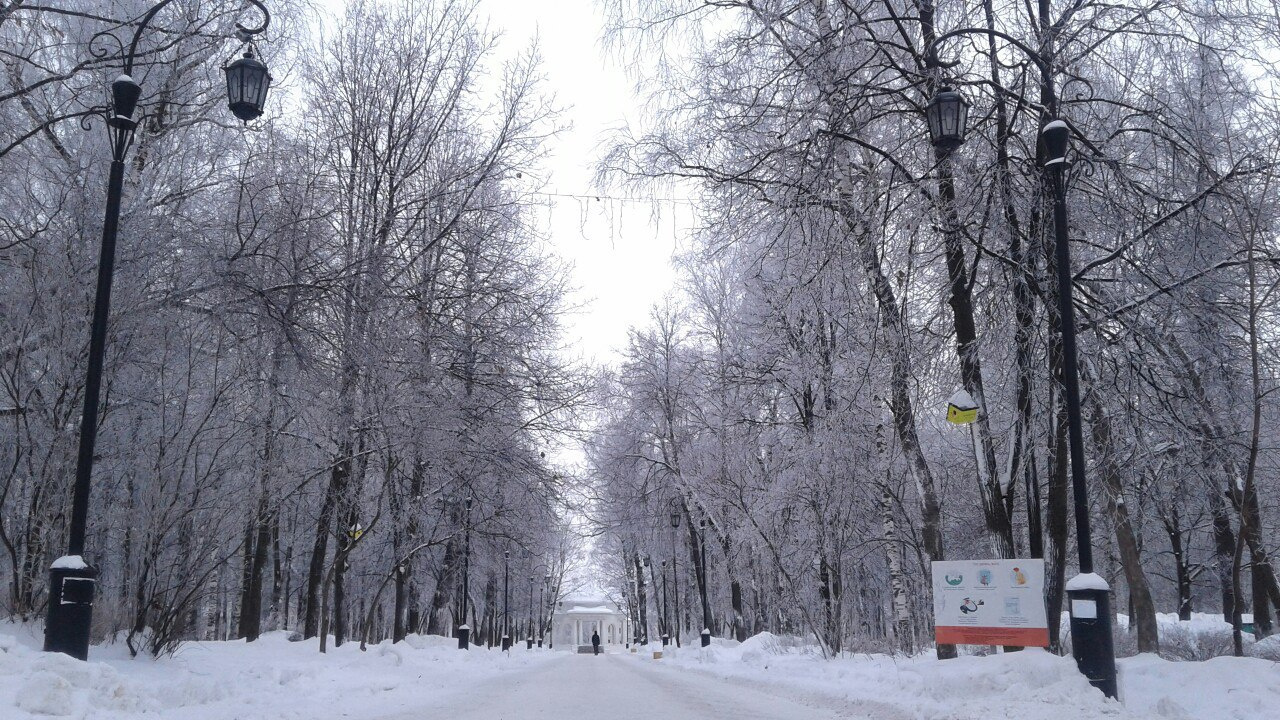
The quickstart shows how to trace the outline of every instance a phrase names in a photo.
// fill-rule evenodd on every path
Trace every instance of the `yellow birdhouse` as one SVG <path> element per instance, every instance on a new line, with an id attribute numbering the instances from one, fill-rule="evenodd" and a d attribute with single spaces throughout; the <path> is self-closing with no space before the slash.
<path id="1" fill-rule="evenodd" d="M 947 417 L 948 422 L 959 425 L 969 424 L 976 420 L 979 407 L 975 400 L 965 390 L 960 389 L 948 400 Z"/>

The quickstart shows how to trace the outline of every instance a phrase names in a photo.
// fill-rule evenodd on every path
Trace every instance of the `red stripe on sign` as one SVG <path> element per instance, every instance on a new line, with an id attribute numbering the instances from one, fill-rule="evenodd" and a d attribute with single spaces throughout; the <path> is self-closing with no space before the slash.
<path id="1" fill-rule="evenodd" d="M 938 644 L 1001 645 L 1029 647 L 1048 647 L 1048 628 L 1002 628 L 959 626 L 936 626 L 936 640 Z"/>

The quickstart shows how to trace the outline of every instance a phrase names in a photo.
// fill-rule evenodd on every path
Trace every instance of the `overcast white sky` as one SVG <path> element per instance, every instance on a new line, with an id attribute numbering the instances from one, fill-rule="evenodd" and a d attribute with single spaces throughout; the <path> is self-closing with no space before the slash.
<path id="1" fill-rule="evenodd" d="M 574 264 L 573 283 L 580 290 L 574 302 L 585 306 L 569 320 L 568 334 L 586 357 L 610 362 L 625 345 L 627 326 L 643 324 L 650 308 L 672 285 L 671 255 L 692 221 L 692 209 L 684 204 L 609 201 L 592 183 L 593 166 L 610 131 L 637 117 L 639 110 L 632 84 L 621 67 L 606 56 L 601 43 L 602 20 L 592 0 L 481 0 L 481 10 L 489 14 L 493 26 L 504 31 L 503 53 L 513 52 L 538 37 L 549 89 L 566 110 L 565 119 L 573 126 L 553 142 L 547 169 L 550 174 L 548 192 L 589 196 L 589 200 L 553 198 L 551 212 L 540 212 L 541 221 L 549 226 L 556 253 Z M 612 196 L 626 196 L 630 193 L 614 190 Z"/>

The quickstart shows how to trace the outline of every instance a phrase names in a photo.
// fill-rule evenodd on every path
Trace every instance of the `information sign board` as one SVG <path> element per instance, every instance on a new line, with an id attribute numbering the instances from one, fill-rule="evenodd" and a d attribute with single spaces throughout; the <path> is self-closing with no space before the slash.
<path id="1" fill-rule="evenodd" d="M 1048 645 L 1047 619 L 1044 602 L 1044 562 L 1039 559 L 1014 559 L 1010 560 L 965 560 L 932 562 L 932 576 L 936 639 L 939 644 L 964 644 L 1044 647 Z"/>

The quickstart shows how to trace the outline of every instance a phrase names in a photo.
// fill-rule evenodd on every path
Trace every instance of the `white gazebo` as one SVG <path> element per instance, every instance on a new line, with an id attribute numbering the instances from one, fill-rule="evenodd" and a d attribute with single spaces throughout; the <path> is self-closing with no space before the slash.
<path id="1" fill-rule="evenodd" d="M 599 632 L 602 647 L 626 645 L 630 640 L 631 628 L 629 620 L 616 604 L 601 596 L 582 596 L 567 598 L 557 603 L 553 619 L 554 644 L 557 648 L 572 649 L 590 645 L 593 632 Z"/>

